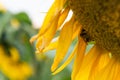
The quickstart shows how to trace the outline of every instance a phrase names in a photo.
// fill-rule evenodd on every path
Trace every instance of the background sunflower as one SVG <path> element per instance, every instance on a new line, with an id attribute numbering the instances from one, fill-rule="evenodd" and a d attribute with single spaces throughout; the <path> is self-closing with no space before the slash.
<path id="1" fill-rule="evenodd" d="M 53 59 L 52 58 L 47 56 L 48 55 L 38 55 L 36 56 L 34 44 L 32 46 L 29 41 L 31 37 L 37 33 L 39 31 L 36 29 L 34 29 L 33 25 L 29 17 L 25 12 L 13 13 L 7 10 L 2 6 L 0 6 L 0 80 L 36 80 L 61 80 L 61 78 L 64 80 L 70 80 L 70 70 L 67 69 L 65 70 L 61 73 L 55 76 L 52 76 L 50 71 L 50 67 L 52 63 Z M 51 53 L 53 53 L 52 51 Z"/>

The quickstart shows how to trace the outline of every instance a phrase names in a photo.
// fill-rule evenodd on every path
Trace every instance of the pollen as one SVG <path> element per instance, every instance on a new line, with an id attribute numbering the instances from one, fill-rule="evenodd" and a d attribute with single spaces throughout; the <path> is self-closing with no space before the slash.
<path id="1" fill-rule="evenodd" d="M 92 38 L 92 40 L 94 40 L 97 44 L 98 45 L 102 48 L 106 49 L 106 50 L 111 52 L 113 54 L 111 55 L 119 56 L 120 58 L 120 1 L 118 0 L 113 0 L 115 1 L 109 0 L 98 0 L 100 1 L 96 0 L 79 0 L 73 1 L 75 0 L 70 0 L 69 3 L 69 5 L 75 15 L 76 19 L 81 23 L 86 32 L 89 34 L 90 38 Z"/>

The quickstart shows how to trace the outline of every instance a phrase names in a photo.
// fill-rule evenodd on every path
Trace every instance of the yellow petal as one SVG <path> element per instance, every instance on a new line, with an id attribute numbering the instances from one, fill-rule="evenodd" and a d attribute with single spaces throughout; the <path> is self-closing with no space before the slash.
<path id="1" fill-rule="evenodd" d="M 60 17 L 58 23 L 58 28 L 62 25 L 66 18 L 69 12 L 70 8 L 65 8 L 64 12 L 63 10 L 62 13 L 61 12 Z"/>
<path id="2" fill-rule="evenodd" d="M 58 66 L 58 65 L 61 61 L 62 60 L 64 59 L 64 55 L 65 56 L 72 41 L 73 27 L 74 22 L 74 18 L 71 19 L 71 20 L 64 25 L 60 33 L 60 38 L 59 39 L 57 48 L 56 53 L 53 64 L 52 63 L 51 71 L 53 72 Z"/>
<path id="3" fill-rule="evenodd" d="M 43 53 L 47 51 L 52 50 L 57 48 L 58 41 L 59 40 L 55 41 L 49 44 L 43 51 Z"/>
<path id="4" fill-rule="evenodd" d="M 77 20 L 74 24 L 73 30 L 73 34 L 72 39 L 73 40 L 81 33 L 82 27 L 78 22 Z M 47 51 L 52 50 L 57 48 L 58 40 L 57 41 L 51 42 L 43 51 L 43 53 Z"/>
<path id="5" fill-rule="evenodd" d="M 36 47 L 41 53 L 43 49 L 48 46 L 51 41 L 53 38 L 55 34 L 57 29 L 57 26 L 58 22 L 57 24 L 59 16 L 58 14 L 54 21 L 51 25 L 51 26 L 47 31 L 47 32 L 43 34 L 43 35 L 39 37 L 37 43 L 36 42 Z"/>
<path id="6" fill-rule="evenodd" d="M 99 56 L 101 52 L 101 48 L 99 48 L 99 47 L 95 45 L 88 53 L 84 58 L 84 59 L 78 73 L 75 79 L 76 80 L 88 80 L 89 74 L 92 66 L 95 61 Z"/>
<path id="7" fill-rule="evenodd" d="M 43 40 L 45 39 L 44 36 L 40 36 L 37 40 L 36 46 L 37 52 L 38 50 L 40 54 L 45 47 L 47 43 L 45 43 L 47 42 Z"/>
<path id="8" fill-rule="evenodd" d="M 46 32 L 49 28 L 53 22 L 54 22 L 57 15 L 60 14 L 61 10 L 62 10 L 65 3 L 65 0 L 55 0 L 48 12 L 41 27 L 39 34 L 39 36 L 43 34 L 45 33 L 43 32 Z M 56 20 L 56 22 L 57 22 L 57 21 Z"/>
<path id="9" fill-rule="evenodd" d="M 45 17 L 44 21 L 38 34 L 38 35 L 35 36 L 30 39 L 31 44 L 34 40 L 38 39 L 38 37 L 39 37 L 48 31 L 52 24 L 55 22 L 56 18 L 56 17 L 59 18 L 57 16 L 59 15 L 63 8 L 66 2 L 66 0 L 55 0 L 54 2 L 47 13 L 47 15 Z M 57 20 L 56 22 L 58 23 Z"/>
<path id="10" fill-rule="evenodd" d="M 78 71 L 81 66 L 82 60 L 83 62 L 84 54 L 86 49 L 86 45 L 87 45 L 85 41 L 81 38 L 79 36 L 79 41 L 77 51 L 76 58 L 75 59 L 73 68 L 71 78 L 73 79 L 71 80 L 75 80 L 76 74 L 77 76 Z"/>
<path id="11" fill-rule="evenodd" d="M 120 64 L 118 64 L 119 66 L 118 65 L 119 68 L 115 70 L 119 71 L 115 74 L 115 76 L 114 80 L 119 80 L 120 78 L 120 70 L 119 72 L 120 68 Z"/>
<path id="12" fill-rule="evenodd" d="M 80 22 L 76 21 L 73 28 L 73 35 L 72 39 L 74 39 L 81 33 L 82 27 L 79 23 Z"/>
<path id="13" fill-rule="evenodd" d="M 72 41 L 81 33 L 82 27 L 78 22 L 77 20 L 74 24 L 73 31 Z M 43 51 L 43 53 L 47 51 L 52 50 L 57 48 L 58 41 L 53 41 L 55 42 L 51 42 Z"/>
<path id="14" fill-rule="evenodd" d="M 56 4 L 58 5 L 59 9 L 63 9 L 65 5 L 65 3 L 68 1 L 66 0 L 55 0 Z"/>
<path id="15" fill-rule="evenodd" d="M 90 80 L 95 80 L 95 77 L 97 73 L 101 70 L 109 63 L 110 59 L 109 52 L 108 52 L 104 50 L 102 50 L 102 52 L 93 64 L 90 72 L 89 79 Z"/>
<path id="16" fill-rule="evenodd" d="M 99 72 L 95 77 L 94 80 L 117 80 L 115 78 L 117 74 L 118 72 L 119 74 L 120 65 L 118 61 L 118 63 L 114 60 L 112 59 L 108 62 L 110 63 L 106 65 L 105 68 L 104 68 L 100 71 Z"/>
<path id="17" fill-rule="evenodd" d="M 30 39 L 30 43 L 32 44 L 38 37 L 38 34 L 34 36 Z"/>
<path id="18" fill-rule="evenodd" d="M 73 51 L 68 58 L 64 63 L 64 64 L 61 65 L 56 71 L 51 74 L 54 75 L 60 72 L 61 71 L 70 63 L 74 56 L 76 52 L 77 48 L 78 45 L 76 45 Z"/>

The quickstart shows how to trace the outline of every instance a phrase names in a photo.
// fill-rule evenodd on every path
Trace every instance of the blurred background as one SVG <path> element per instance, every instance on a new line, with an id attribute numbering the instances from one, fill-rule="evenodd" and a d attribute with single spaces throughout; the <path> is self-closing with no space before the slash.
<path id="1" fill-rule="evenodd" d="M 57 75 L 53 76 L 51 74 L 50 68 L 53 61 L 53 57 L 55 53 L 55 51 L 50 51 L 44 54 L 36 54 L 35 51 L 35 44 L 30 44 L 29 41 L 32 36 L 36 34 L 37 34 L 38 30 L 42 24 L 44 18 L 49 8 L 54 0 L 0 0 L 0 80 L 70 80 L 71 67 L 70 65 Z M 76 42 L 76 40 L 74 40 L 72 45 L 68 53 L 72 50 L 72 48 Z"/>

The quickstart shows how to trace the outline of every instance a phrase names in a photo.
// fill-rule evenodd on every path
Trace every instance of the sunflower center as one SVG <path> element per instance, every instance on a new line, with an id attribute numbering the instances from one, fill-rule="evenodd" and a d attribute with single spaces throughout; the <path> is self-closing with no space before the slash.
<path id="1" fill-rule="evenodd" d="M 80 23 L 83 27 L 88 33 L 92 39 L 96 41 L 96 44 L 105 49 L 108 51 L 110 51 L 113 55 L 118 56 L 119 56 L 120 59 L 120 1 L 118 0 L 88 0 L 69 0 L 69 5 L 71 9 L 72 9 L 74 14 L 76 18 Z"/>

